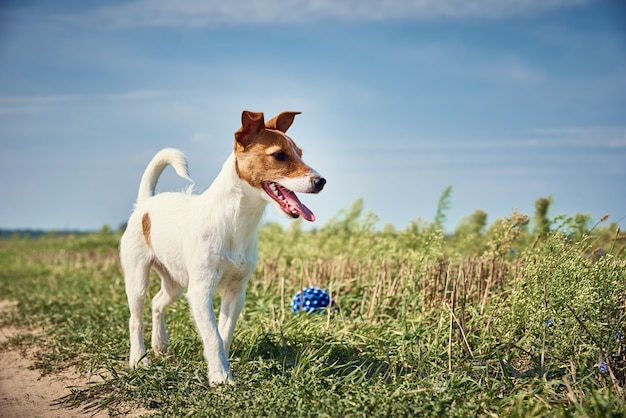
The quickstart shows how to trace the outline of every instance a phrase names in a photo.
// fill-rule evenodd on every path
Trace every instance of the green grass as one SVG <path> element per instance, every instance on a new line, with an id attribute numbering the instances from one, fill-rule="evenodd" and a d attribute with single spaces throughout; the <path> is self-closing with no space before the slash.
<path id="1" fill-rule="evenodd" d="M 0 317 L 2 323 L 45 330 L 41 336 L 15 336 L 6 345 L 36 348 L 37 368 L 48 374 L 72 367 L 99 377 L 88 387 L 70 389 L 60 403 L 69 408 L 106 409 L 112 416 L 139 405 L 157 416 L 618 416 L 626 414 L 624 387 L 626 383 L 625 328 L 626 265 L 624 239 L 615 224 L 590 226 L 586 217 L 561 217 L 542 223 L 541 234 L 529 230 L 529 217 L 517 213 L 486 228 L 484 215 L 478 211 L 462 222 L 454 233 L 444 236 L 437 224 L 417 220 L 403 230 L 374 231 L 375 214 L 364 212 L 360 201 L 318 230 L 305 233 L 297 222 L 287 231 L 273 224 L 261 229 L 259 263 L 248 289 L 247 304 L 237 326 L 231 357 L 235 386 L 208 387 L 202 349 L 183 297 L 166 312 L 171 347 L 165 357 L 156 360 L 150 351 L 151 366 L 135 370 L 127 369 L 128 313 L 117 252 L 119 233 L 108 230 L 81 236 L 10 239 L 0 241 L 0 298 L 17 301 L 17 307 Z M 321 314 L 291 314 L 290 299 L 302 286 L 317 285 L 331 290 L 337 309 Z M 158 281 L 153 279 L 152 294 L 156 293 Z"/>

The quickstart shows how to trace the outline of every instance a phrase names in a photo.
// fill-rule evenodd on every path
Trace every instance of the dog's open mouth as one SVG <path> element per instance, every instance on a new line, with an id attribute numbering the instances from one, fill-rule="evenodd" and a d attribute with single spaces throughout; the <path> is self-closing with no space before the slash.
<path id="1" fill-rule="evenodd" d="M 274 182 L 263 182 L 262 185 L 267 194 L 275 201 L 276 201 L 282 210 L 288 215 L 294 218 L 301 216 L 308 221 L 312 222 L 315 220 L 315 216 L 311 210 L 301 203 L 294 192 Z"/>

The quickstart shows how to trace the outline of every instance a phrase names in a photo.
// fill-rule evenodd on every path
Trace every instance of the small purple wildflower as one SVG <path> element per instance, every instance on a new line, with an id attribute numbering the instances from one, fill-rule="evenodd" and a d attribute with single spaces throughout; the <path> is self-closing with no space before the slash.
<path id="1" fill-rule="evenodd" d="M 592 261 L 594 262 L 598 260 L 605 255 L 606 255 L 606 253 L 603 249 L 599 248 L 590 252 L 587 252 L 587 257 Z"/>
<path id="2" fill-rule="evenodd" d="M 608 369 L 608 367 L 605 361 L 603 360 L 602 360 L 599 362 L 598 369 L 601 373 L 606 373 Z"/>
<path id="3" fill-rule="evenodd" d="M 618 331 L 614 333 L 614 336 L 615 340 L 619 341 L 622 340 L 623 336 L 621 332 Z"/>
<path id="4" fill-rule="evenodd" d="M 516 254 L 516 252 L 513 248 L 509 248 L 509 253 L 512 254 Z"/>
<path id="5" fill-rule="evenodd" d="M 551 328 L 554 326 L 554 318 L 550 318 L 545 321 L 545 323 L 546 327 Z"/>

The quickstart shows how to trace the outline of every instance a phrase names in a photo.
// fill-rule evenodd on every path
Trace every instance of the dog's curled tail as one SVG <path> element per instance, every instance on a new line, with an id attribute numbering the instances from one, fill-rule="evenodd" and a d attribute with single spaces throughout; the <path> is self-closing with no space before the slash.
<path id="1" fill-rule="evenodd" d="M 181 150 L 170 148 L 166 148 L 158 152 L 149 163 L 141 179 L 137 200 L 137 204 L 146 199 L 154 195 L 156 185 L 159 177 L 164 169 L 170 164 L 179 176 L 190 181 L 192 181 L 188 173 L 187 162 L 185 157 Z"/>

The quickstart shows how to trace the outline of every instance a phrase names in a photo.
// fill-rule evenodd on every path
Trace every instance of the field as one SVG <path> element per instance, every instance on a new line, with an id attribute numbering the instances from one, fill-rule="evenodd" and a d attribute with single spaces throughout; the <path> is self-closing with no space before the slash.
<path id="1" fill-rule="evenodd" d="M 230 359 L 236 386 L 208 387 L 201 347 L 184 296 L 166 312 L 171 347 L 167 355 L 156 360 L 150 351 L 151 367 L 128 370 L 128 314 L 117 250 L 120 233 L 104 227 L 99 233 L 58 237 L 51 233 L 38 238 L 18 237 L 0 240 L 0 298 L 17 302 L 15 310 L 5 312 L 0 320 L 24 330 L 0 348 L 35 349 L 38 369 L 49 375 L 71 368 L 97 377 L 91 385 L 67 389 L 67 395 L 57 401 L 73 414 L 101 409 L 114 416 L 140 406 L 155 416 L 512 416 L 626 416 L 625 392 L 626 378 L 626 264 L 625 237 L 610 217 L 593 225 L 586 215 L 546 217 L 549 199 L 539 199 L 533 217 L 517 213 L 486 226 L 486 214 L 478 210 L 466 218 L 452 234 L 444 235 L 440 227 L 445 218 L 446 198 L 444 193 L 434 222 L 416 220 L 401 231 L 388 226 L 374 231 L 375 214 L 364 212 L 361 200 L 315 231 L 304 231 L 297 221 L 287 230 L 272 224 L 261 229 L 259 263 L 249 286 L 245 309 L 237 326 Z M 334 309 L 315 314 L 292 314 L 289 304 L 296 291 L 309 285 L 327 288 L 335 302 Z M 159 288 L 153 276 L 151 294 Z M 26 330 L 43 329 L 35 336 Z M 149 320 L 149 303 L 144 316 Z"/>

